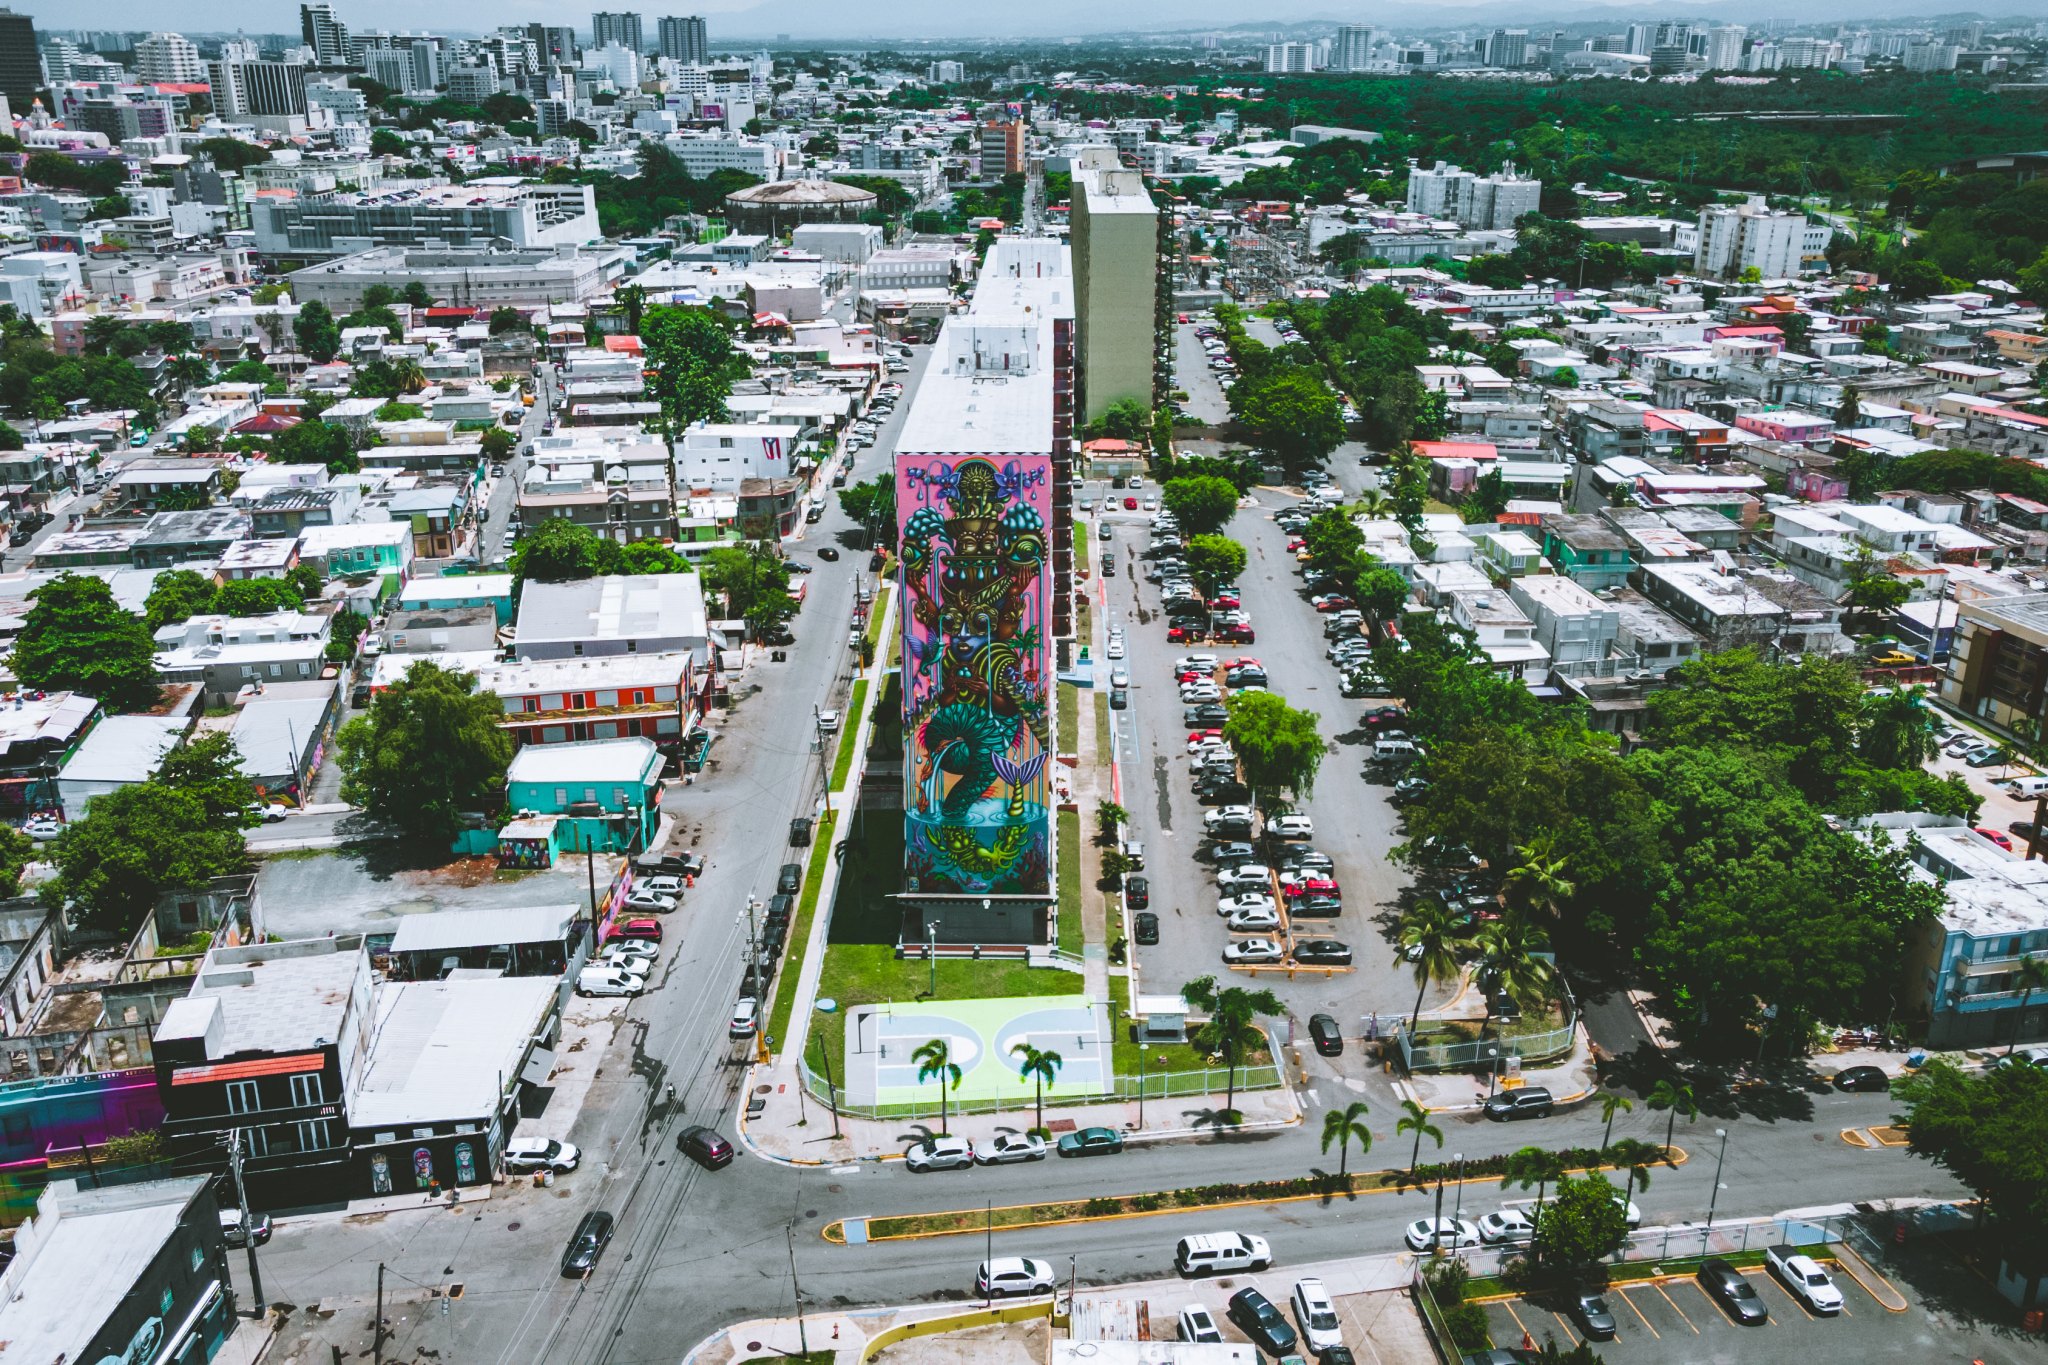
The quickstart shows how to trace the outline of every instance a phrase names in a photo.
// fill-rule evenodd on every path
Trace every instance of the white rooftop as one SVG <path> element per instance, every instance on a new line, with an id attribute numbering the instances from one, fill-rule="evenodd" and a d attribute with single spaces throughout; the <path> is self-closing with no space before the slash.
<path id="1" fill-rule="evenodd" d="M 389 951 L 393 954 L 562 940 L 583 909 L 575 904 L 442 911 L 402 916 Z"/>
<path id="2" fill-rule="evenodd" d="M 103 718 L 73 753 L 60 772 L 60 781 L 135 783 L 146 781 L 157 771 L 165 754 L 178 745 L 190 723 L 187 719 L 136 715 L 121 715 Z"/>
<path id="3" fill-rule="evenodd" d="M 658 773 L 660 764 L 656 744 L 642 736 L 608 740 L 522 746 L 513 757 L 507 776 L 508 783 L 554 784 L 637 783 L 647 776 L 651 767 Z"/>
<path id="4" fill-rule="evenodd" d="M 373 1036 L 361 1083 L 350 1104 L 351 1127 L 373 1128 L 465 1118 L 490 1119 L 503 1089 L 516 1078 L 533 1038 L 553 1007 L 560 982 L 552 977 L 505 977 L 421 983 L 386 983 L 377 995 Z"/>

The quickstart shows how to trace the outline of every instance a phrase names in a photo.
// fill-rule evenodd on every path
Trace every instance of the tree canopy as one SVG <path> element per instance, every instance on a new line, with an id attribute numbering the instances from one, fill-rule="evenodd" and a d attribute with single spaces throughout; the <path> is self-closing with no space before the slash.
<path id="1" fill-rule="evenodd" d="M 1161 488 L 1161 505 L 1173 514 L 1184 534 L 1191 536 L 1212 534 L 1221 530 L 1235 515 L 1240 494 L 1236 485 L 1226 478 L 1203 474 L 1169 479 Z"/>
<path id="2" fill-rule="evenodd" d="M 444 849 L 457 834 L 465 811 L 494 816 L 504 805 L 504 782 L 514 746 L 500 725 L 505 711 L 497 695 L 477 689 L 477 677 L 424 660 L 413 664 L 399 680 L 373 697 L 369 711 L 340 729 L 335 750 L 343 776 L 341 797 L 384 821 L 405 839 Z"/>
<path id="3" fill-rule="evenodd" d="M 1295 709 L 1276 693 L 1261 691 L 1232 693 L 1227 703 L 1228 715 L 1223 735 L 1237 755 L 1246 782 L 1261 805 L 1271 811 L 1287 794 L 1297 799 L 1309 796 L 1328 746 L 1318 730 L 1318 713 Z"/>
<path id="4" fill-rule="evenodd" d="M 155 643 L 141 618 L 118 606 L 105 579 L 65 572 L 30 593 L 31 603 L 10 662 L 17 677 L 30 686 L 49 690 L 72 690 L 98 700 L 110 712 L 132 711 L 154 704 L 160 693 L 154 660 Z"/>
<path id="5" fill-rule="evenodd" d="M 645 311 L 640 333 L 648 366 L 654 371 L 649 386 L 650 396 L 661 405 L 664 425 L 671 440 L 679 438 L 683 430 L 696 422 L 723 420 L 726 414 L 725 401 L 734 383 L 749 373 L 748 363 L 732 344 L 730 326 L 722 316 L 707 308 L 656 306 Z"/>
<path id="6" fill-rule="evenodd" d="M 2048 1070 L 2028 1065 L 2002 1065 L 1983 1073 L 1964 1072 L 1948 1060 L 1936 1058 L 1919 1072 L 1899 1081 L 1894 1094 L 1906 1107 L 1900 1121 L 1907 1127 L 1910 1151 L 1943 1167 L 1982 1198 L 1995 1225 L 2037 1245 L 2041 1227 L 2048 1221 Z"/>

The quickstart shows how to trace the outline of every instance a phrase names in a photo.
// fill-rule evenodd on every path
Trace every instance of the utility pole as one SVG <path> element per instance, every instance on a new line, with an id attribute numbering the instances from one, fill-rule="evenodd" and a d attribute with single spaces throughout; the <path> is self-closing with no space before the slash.
<path id="1" fill-rule="evenodd" d="M 586 828 L 585 833 L 586 851 L 586 863 L 589 894 L 590 920 L 594 950 L 596 937 L 599 927 L 599 921 L 595 891 L 594 864 L 594 833 Z"/>
<path id="2" fill-rule="evenodd" d="M 800 1355 L 808 1356 L 807 1331 L 794 1254 L 793 1221 L 785 1226 L 786 1240 L 799 1329 Z"/>
<path id="3" fill-rule="evenodd" d="M 231 1155 L 231 1167 L 239 1204 L 251 1283 L 251 1293 L 254 1303 L 254 1317 L 260 1321 L 267 1310 L 257 1260 L 255 1229 L 249 1207 L 243 1173 L 242 1128 L 235 1128 L 230 1131 Z"/>
<path id="4" fill-rule="evenodd" d="M 373 1321 L 373 1365 L 381 1365 L 382 1359 L 381 1349 L 384 1329 L 383 1300 L 383 1290 L 385 1266 L 380 1260 L 377 1267 L 377 1280 L 375 1314 Z"/>

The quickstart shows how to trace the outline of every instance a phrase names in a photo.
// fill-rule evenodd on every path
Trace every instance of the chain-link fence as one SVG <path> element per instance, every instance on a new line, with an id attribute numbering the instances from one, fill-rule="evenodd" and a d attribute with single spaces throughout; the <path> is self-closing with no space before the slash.
<path id="1" fill-rule="evenodd" d="M 1508 1037 L 1496 1037 L 1460 1042 L 1419 1042 L 1403 1027 L 1395 1029 L 1394 1040 L 1408 1072 L 1437 1072 L 1484 1069 L 1512 1056 L 1528 1063 L 1562 1055 L 1572 1049 L 1577 1025 L 1575 1014 L 1569 1014 L 1566 1021 L 1560 1028 Z"/>
<path id="2" fill-rule="evenodd" d="M 1218 1068 L 1113 1077 L 1109 1089 L 1097 1095 L 1044 1096 L 1045 1108 L 1122 1101 L 1150 1100 L 1162 1100 L 1225 1093 L 1231 1080 L 1227 1069 Z M 836 1097 L 838 1113 L 844 1117 L 897 1121 L 940 1117 L 940 1106 L 935 1093 L 932 1101 L 879 1105 L 854 1104 L 847 1101 L 843 1087 L 831 1087 L 804 1061 L 798 1063 L 805 1090 L 820 1103 L 831 1107 Z M 945 1113 L 950 1116 L 1017 1111 L 1032 1108 L 1036 1098 L 1028 1091 L 1020 1098 L 946 1100 Z M 1275 1063 L 1238 1068 L 1235 1085 L 1237 1093 L 1279 1088 L 1286 1083 L 1279 1067 Z"/>
<path id="3" fill-rule="evenodd" d="M 1732 1220 L 1712 1225 L 1688 1224 L 1631 1231 L 1622 1246 L 1605 1260 L 1610 1264 L 1681 1262 L 1713 1256 L 1737 1255 L 1779 1245 L 1823 1247 L 1844 1241 L 1854 1231 L 1861 1234 L 1851 1214 L 1811 1220 L 1785 1218 Z M 1525 1242 L 1469 1248 L 1460 1253 L 1473 1277 L 1498 1276 L 1508 1264 L 1529 1254 Z"/>

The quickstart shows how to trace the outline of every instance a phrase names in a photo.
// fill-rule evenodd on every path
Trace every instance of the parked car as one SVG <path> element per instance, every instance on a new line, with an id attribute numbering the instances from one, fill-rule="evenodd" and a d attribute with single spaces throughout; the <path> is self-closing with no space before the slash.
<path id="1" fill-rule="evenodd" d="M 1292 1310 L 1302 1341 L 1315 1356 L 1322 1357 L 1329 1350 L 1343 1346 L 1341 1325 L 1332 1299 L 1319 1278 L 1310 1277 L 1296 1281 L 1292 1296 Z"/>
<path id="2" fill-rule="evenodd" d="M 1503 1121 L 1526 1118 L 1550 1116 L 1554 1109 L 1554 1100 L 1550 1091 L 1541 1087 L 1525 1087 L 1496 1094 L 1484 1103 L 1483 1112 L 1486 1118 Z"/>
<path id="3" fill-rule="evenodd" d="M 1262 933 L 1277 930 L 1280 922 L 1277 908 L 1269 906 L 1249 908 L 1235 911 L 1226 919 L 1225 926 L 1230 933 Z"/>
<path id="4" fill-rule="evenodd" d="M 718 1169 L 730 1164 L 736 1155 L 733 1145 L 712 1128 L 700 1125 L 694 1125 L 684 1129 L 679 1133 L 677 1142 L 678 1150 L 707 1169 Z"/>
<path id="5" fill-rule="evenodd" d="M 943 1136 L 929 1138 L 913 1145 L 906 1151 L 905 1160 L 907 1168 L 917 1172 L 971 1168 L 975 1163 L 974 1152 L 969 1142 L 963 1138 Z"/>
<path id="6" fill-rule="evenodd" d="M 636 887 L 626 896 L 625 905 L 630 909 L 663 913 L 673 912 L 677 905 L 677 900 L 672 896 L 653 891 L 643 887 Z"/>
<path id="7" fill-rule="evenodd" d="M 1835 1075 L 1834 1082 L 1837 1089 L 1848 1092 L 1881 1092 L 1889 1090 L 1889 1077 L 1880 1067 L 1866 1065 L 1847 1068 Z"/>
<path id="8" fill-rule="evenodd" d="M 1313 1046 L 1318 1054 L 1325 1056 L 1338 1056 L 1343 1052 L 1343 1039 L 1340 1026 L 1334 1016 L 1327 1013 L 1319 1013 L 1312 1016 L 1309 1025 L 1309 1031 Z"/>
<path id="9" fill-rule="evenodd" d="M 1052 1293 L 1056 1283 L 1056 1273 L 1050 1262 L 1022 1257 L 1003 1257 L 978 1264 L 973 1292 L 988 1298 Z"/>
<path id="10" fill-rule="evenodd" d="M 1060 1136 L 1056 1148 L 1062 1157 L 1073 1157 L 1120 1153 L 1123 1149 L 1123 1137 L 1117 1130 L 1104 1127 L 1090 1127 Z"/>
<path id="11" fill-rule="evenodd" d="M 1222 960 L 1228 965 L 1276 964 L 1284 960 L 1285 952 L 1281 945 L 1272 939 L 1253 938 L 1229 943 L 1222 949 Z"/>
<path id="12" fill-rule="evenodd" d="M 1143 912 L 1134 917 L 1134 935 L 1137 943 L 1146 946 L 1155 945 L 1160 942 L 1159 920 L 1157 915 L 1151 912 Z"/>
<path id="13" fill-rule="evenodd" d="M 1309 894 L 1290 904 L 1290 917 L 1297 920 L 1311 918 L 1336 918 L 1342 915 L 1342 902 L 1338 896 L 1331 894 Z"/>
<path id="14" fill-rule="evenodd" d="M 55 840 L 63 831 L 64 827 L 62 822 L 50 816 L 37 816 L 30 819 L 22 825 L 22 832 L 32 840 L 41 841 Z"/>
<path id="15" fill-rule="evenodd" d="M 1604 1341 L 1613 1339 L 1617 1330 L 1617 1322 L 1603 1295 L 1582 1293 L 1575 1296 L 1570 1305 L 1570 1314 L 1582 1334 L 1589 1340 Z"/>
<path id="16" fill-rule="evenodd" d="M 273 1228 L 269 1215 L 260 1212 L 251 1214 L 246 1230 L 241 1210 L 237 1208 L 220 1208 L 218 1213 L 223 1242 L 226 1247 L 237 1249 L 245 1247 L 253 1240 L 255 1245 L 262 1246 L 271 1239 Z"/>
<path id="17" fill-rule="evenodd" d="M 564 1173 L 576 1169 L 580 1162 L 580 1150 L 573 1145 L 542 1137 L 516 1138 L 506 1145 L 503 1154 L 504 1168 L 511 1173 L 527 1173 L 542 1170 Z"/>
<path id="18" fill-rule="evenodd" d="M 599 1210 L 586 1214 L 573 1233 L 562 1259 L 560 1270 L 563 1277 L 587 1277 L 594 1269 L 615 1229 L 615 1220 L 610 1213 Z"/>
<path id="19" fill-rule="evenodd" d="M 1226 894 L 1244 890 L 1262 890 L 1270 885 L 1272 873 L 1270 869 L 1260 864 L 1244 864 L 1224 871 L 1219 878 L 1219 885 Z"/>
<path id="20" fill-rule="evenodd" d="M 1415 1219 L 1405 1230 L 1404 1239 L 1411 1250 L 1422 1252 L 1438 1247 L 1446 1251 L 1482 1245 L 1480 1235 L 1474 1222 L 1460 1218 L 1440 1217 Z"/>
<path id="21" fill-rule="evenodd" d="M 1765 1249 L 1765 1265 L 1793 1295 L 1802 1300 L 1815 1314 L 1831 1316 L 1840 1313 L 1844 1306 L 1844 1295 L 1828 1275 L 1813 1258 L 1788 1245 L 1778 1245 Z"/>
<path id="22" fill-rule="evenodd" d="M 1703 1263 L 1696 1272 L 1696 1280 L 1709 1297 L 1719 1302 L 1730 1315 L 1745 1326 L 1763 1324 L 1768 1318 L 1767 1307 L 1747 1278 L 1725 1260 L 1714 1258 Z"/>
<path id="23" fill-rule="evenodd" d="M 587 997 L 627 997 L 639 995 L 646 987 L 646 977 L 641 974 L 627 971 L 623 967 L 585 966 L 578 974 L 574 992 Z"/>
<path id="24" fill-rule="evenodd" d="M 740 1040 L 753 1037 L 759 1029 L 759 1000 L 749 997 L 738 1001 L 729 1019 L 728 1032 L 729 1039 Z"/>
<path id="25" fill-rule="evenodd" d="M 1302 965 L 1327 966 L 1351 965 L 1353 952 L 1346 943 L 1331 939 L 1311 939 L 1296 942 L 1293 952 L 1295 962 Z"/>
<path id="26" fill-rule="evenodd" d="M 1311 816 L 1290 814 L 1272 818 L 1267 822 L 1266 833 L 1269 838 L 1291 841 L 1304 841 L 1314 838 L 1314 825 Z"/>
<path id="27" fill-rule="evenodd" d="M 1003 1164 L 1044 1159 L 1046 1152 L 1045 1139 L 1031 1134 L 1005 1133 L 973 1143 L 973 1155 L 977 1165 Z"/>
<path id="28" fill-rule="evenodd" d="M 1207 1307 L 1199 1304 L 1191 1304 L 1180 1308 L 1177 1319 L 1177 1339 L 1182 1342 L 1195 1343 L 1220 1344 L 1224 1342 L 1224 1337 Z"/>
<path id="29" fill-rule="evenodd" d="M 1482 1241 L 1489 1244 L 1528 1242 L 1534 1238 L 1535 1224 L 1528 1214 L 1517 1208 L 1504 1208 L 1479 1218 L 1477 1224 Z"/>
<path id="30" fill-rule="evenodd" d="M 1145 877 L 1140 875 L 1132 875 L 1124 878 L 1124 889 L 1127 905 L 1134 909 L 1142 909 L 1149 905 L 1149 883 Z"/>
<path id="31" fill-rule="evenodd" d="M 1297 1335 L 1276 1306 L 1255 1288 L 1244 1288 L 1232 1295 L 1228 1302 L 1227 1316 L 1266 1354 L 1277 1358 L 1293 1353 L 1298 1341 Z"/>

